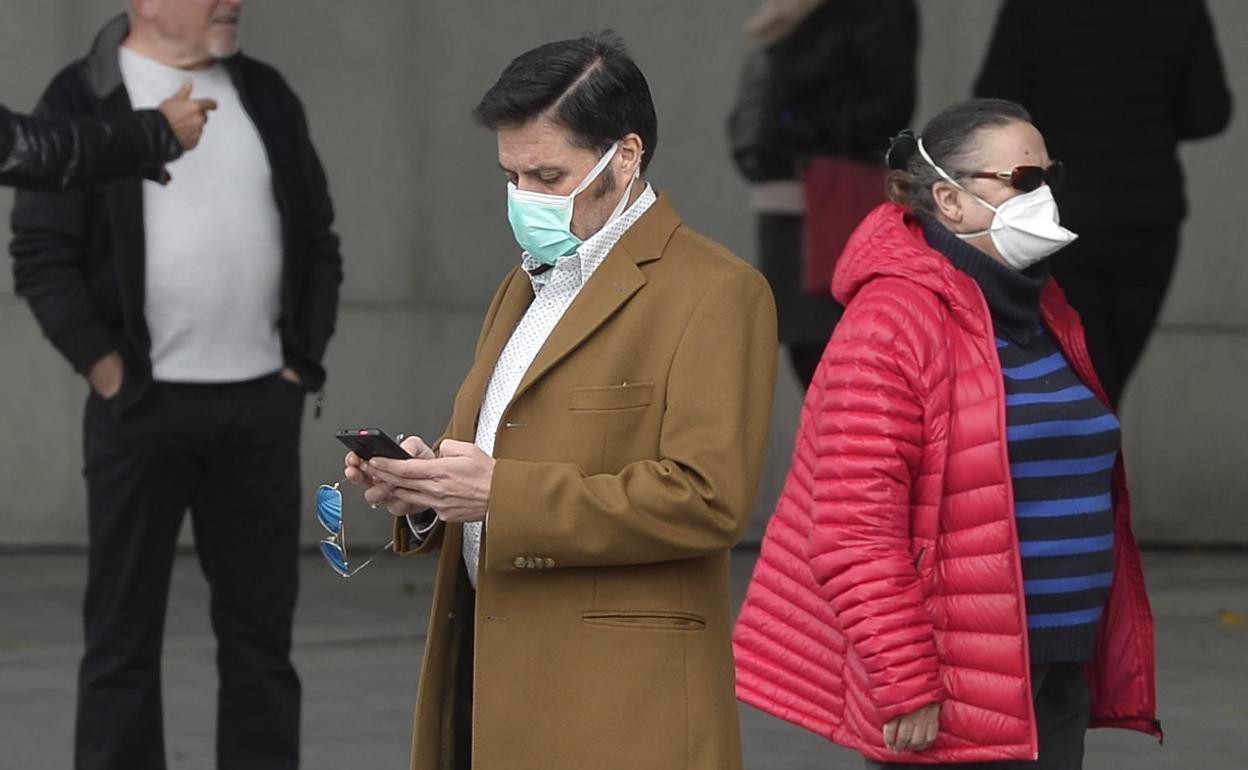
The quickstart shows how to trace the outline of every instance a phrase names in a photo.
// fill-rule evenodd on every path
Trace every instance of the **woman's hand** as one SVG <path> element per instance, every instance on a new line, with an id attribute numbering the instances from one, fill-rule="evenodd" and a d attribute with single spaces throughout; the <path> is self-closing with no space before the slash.
<path id="1" fill-rule="evenodd" d="M 372 473 L 368 464 L 353 452 L 346 454 L 344 474 L 347 480 L 363 488 L 366 501 L 373 506 L 385 506 L 393 516 L 404 516 L 428 510 L 429 506 L 420 506 L 406 502 L 395 496 L 395 485 L 379 479 Z M 400 445 L 406 451 L 413 456 L 414 460 L 396 462 L 407 463 L 430 460 L 435 457 L 434 452 L 418 437 L 413 436 L 403 440 Z"/>
<path id="2" fill-rule="evenodd" d="M 936 740 L 939 728 L 940 703 L 932 703 L 909 714 L 891 720 L 883 727 L 883 739 L 886 746 L 899 753 L 906 751 L 922 751 L 930 747 Z"/>

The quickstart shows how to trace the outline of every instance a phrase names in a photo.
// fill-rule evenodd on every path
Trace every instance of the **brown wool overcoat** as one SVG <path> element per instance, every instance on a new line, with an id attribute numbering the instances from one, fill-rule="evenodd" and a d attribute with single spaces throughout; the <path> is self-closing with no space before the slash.
<path id="1" fill-rule="evenodd" d="M 471 591 L 461 556 L 462 526 L 442 524 L 418 547 L 400 519 L 396 547 L 400 552 L 441 554 L 418 694 L 412 761 L 415 770 L 455 770 L 470 738 L 474 770 L 735 770 L 741 762 L 730 640 L 729 553 L 746 526 L 758 488 L 777 365 L 775 307 L 761 275 L 719 245 L 684 226 L 664 195 L 624 235 L 593 275 L 542 348 L 502 418 L 495 443 L 495 467 L 477 592 Z M 505 344 L 534 296 L 527 274 L 517 268 L 505 279 L 487 313 L 473 365 L 456 398 L 446 438 L 472 442 L 488 379 Z"/>

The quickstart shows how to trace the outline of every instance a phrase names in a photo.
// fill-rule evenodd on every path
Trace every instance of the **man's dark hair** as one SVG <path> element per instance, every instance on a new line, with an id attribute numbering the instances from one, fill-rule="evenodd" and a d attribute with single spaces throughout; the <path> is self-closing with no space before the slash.
<path id="1" fill-rule="evenodd" d="M 641 162 L 643 174 L 654 156 L 657 143 L 657 119 L 648 83 L 640 70 L 628 54 L 621 38 L 611 30 L 600 33 L 546 44 L 522 54 L 509 64 L 472 113 L 479 124 L 492 130 L 523 125 L 545 113 L 557 124 L 567 129 L 573 144 L 602 153 L 629 132 L 641 136 L 644 152 Z"/>

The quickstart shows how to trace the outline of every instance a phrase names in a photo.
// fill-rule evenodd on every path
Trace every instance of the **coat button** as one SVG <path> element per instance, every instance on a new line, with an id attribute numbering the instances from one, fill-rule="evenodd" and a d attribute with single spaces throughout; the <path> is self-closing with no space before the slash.
<path id="1" fill-rule="evenodd" d="M 553 568 L 557 565 L 554 559 L 548 557 L 544 559 L 544 567 L 550 569 L 548 568 Z"/>
<path id="2" fill-rule="evenodd" d="M 516 569 L 524 569 L 526 566 L 526 561 L 525 557 L 518 556 L 513 560 L 513 564 Z"/>
<path id="3" fill-rule="evenodd" d="M 534 569 L 538 567 L 538 562 L 531 557 L 527 559 L 526 567 L 530 569 Z"/>

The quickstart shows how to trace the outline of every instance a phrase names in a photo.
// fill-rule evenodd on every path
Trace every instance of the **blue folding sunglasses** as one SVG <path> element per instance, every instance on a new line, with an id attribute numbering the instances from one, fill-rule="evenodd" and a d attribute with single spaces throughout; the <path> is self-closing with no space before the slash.
<path id="1" fill-rule="evenodd" d="M 352 577 L 383 553 L 393 547 L 393 540 L 354 569 L 349 566 L 343 520 L 343 498 L 339 487 L 342 481 L 331 485 L 321 485 L 316 493 L 316 511 L 318 519 L 330 536 L 320 541 L 320 549 L 327 562 L 341 577 L 348 578 Z"/>

